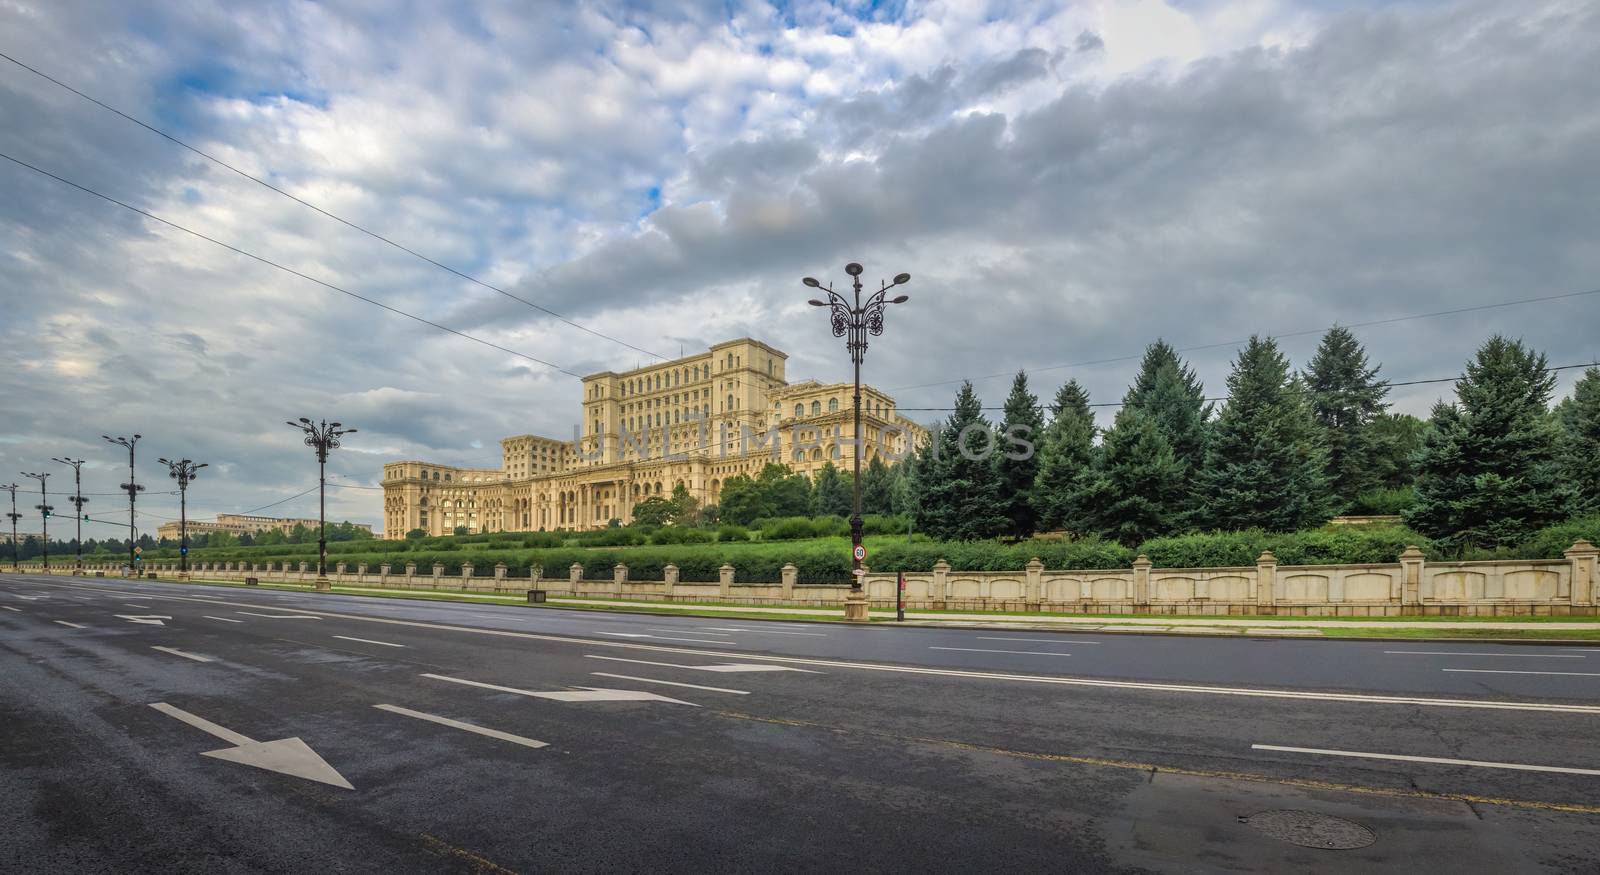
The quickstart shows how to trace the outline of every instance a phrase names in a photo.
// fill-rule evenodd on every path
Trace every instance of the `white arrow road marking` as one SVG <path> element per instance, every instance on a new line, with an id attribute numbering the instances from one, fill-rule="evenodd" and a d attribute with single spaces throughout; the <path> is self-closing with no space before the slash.
<path id="1" fill-rule="evenodd" d="M 489 737 L 510 742 L 537 749 L 548 746 L 547 743 L 496 730 L 388 704 L 373 705 L 377 709 L 414 718 Z"/>
<path id="2" fill-rule="evenodd" d="M 352 785 L 298 737 L 266 742 L 258 742 L 190 713 L 165 703 L 152 703 L 152 708 L 234 745 L 234 747 L 201 753 L 206 756 L 348 789 L 354 789 Z"/>
<path id="3" fill-rule="evenodd" d="M 203 618 L 216 620 L 231 623 L 240 623 L 244 622 L 235 619 L 225 618 L 207 615 L 202 615 Z"/>
<path id="4" fill-rule="evenodd" d="M 1331 756 L 1480 767 L 1487 768 L 1600 776 L 1600 770 L 1570 767 L 1550 766 L 1405 755 L 1280 746 L 1274 745 L 1252 744 L 1252 749 L 1281 752 L 1315 754 Z"/>
<path id="5" fill-rule="evenodd" d="M 162 646 L 153 646 L 152 649 L 199 662 L 206 663 L 214 661 L 213 658 L 180 650 L 174 648 Z"/>
<path id="6" fill-rule="evenodd" d="M 113 615 L 119 618 L 127 620 L 134 623 L 151 625 L 164 626 L 163 620 L 169 620 L 173 617 L 166 615 Z"/>
<path id="7" fill-rule="evenodd" d="M 744 691 L 687 683 L 601 672 L 591 672 L 594 676 L 665 685 L 732 694 L 749 695 L 749 691 Z"/>
<path id="8" fill-rule="evenodd" d="M 556 701 L 571 702 L 615 701 L 658 701 L 700 707 L 695 704 L 645 691 L 621 690 L 583 687 L 576 690 L 552 691 L 532 691 L 428 673 L 423 673 L 422 677 L 515 694 Z"/>
<path id="9" fill-rule="evenodd" d="M 270 614 L 258 613 L 247 611 L 236 611 L 236 613 L 257 617 L 277 619 L 307 619 L 320 620 L 322 617 L 304 614 Z"/>
<path id="10" fill-rule="evenodd" d="M 781 672 L 822 673 L 815 671 L 784 666 L 763 664 L 743 664 L 739 663 L 711 665 L 690 665 L 594 655 L 586 655 L 587 658 L 704 671 L 726 673 L 765 672 Z"/>
<path id="11" fill-rule="evenodd" d="M 333 638 L 356 642 L 385 646 L 400 648 L 406 647 L 406 645 L 392 643 L 360 638 L 338 635 L 334 635 Z"/>
<path id="12" fill-rule="evenodd" d="M 52 622 L 74 629 L 82 629 L 86 628 L 85 626 L 61 620 L 55 620 Z"/>

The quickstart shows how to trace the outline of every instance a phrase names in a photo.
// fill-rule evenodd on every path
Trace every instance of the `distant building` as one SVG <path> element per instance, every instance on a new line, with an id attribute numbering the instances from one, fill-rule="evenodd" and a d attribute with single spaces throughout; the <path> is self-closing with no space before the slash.
<path id="1" fill-rule="evenodd" d="M 186 523 L 189 536 L 222 532 L 237 535 L 249 534 L 253 535 L 270 530 L 277 530 L 288 534 L 299 524 L 314 532 L 319 527 L 319 520 L 313 519 L 278 518 L 232 514 L 218 514 L 214 522 L 191 520 Z M 157 539 L 179 540 L 180 536 L 180 522 L 174 521 L 165 523 L 158 528 Z M 372 535 L 372 526 L 364 524 L 352 524 Z"/>
<path id="2" fill-rule="evenodd" d="M 23 531 L 19 531 L 15 537 L 19 543 L 24 542 L 30 538 L 38 539 L 42 536 L 38 533 L 32 533 Z M 12 540 L 12 534 L 9 529 L 0 533 L 0 543 L 9 545 Z M 59 537 L 55 540 L 61 540 Z M 70 537 L 65 540 L 71 540 Z"/>
<path id="3" fill-rule="evenodd" d="M 705 352 L 620 373 L 607 371 L 583 377 L 583 425 L 572 441 L 526 434 L 502 439 L 502 465 L 497 468 L 465 468 L 413 460 L 387 463 L 383 470 L 385 534 L 394 540 L 417 528 L 431 535 L 449 534 L 459 527 L 471 532 L 592 529 L 631 521 L 634 505 L 648 497 L 668 497 L 679 484 L 703 504 L 717 504 L 728 477 L 757 475 L 768 461 L 811 476 L 829 462 L 848 471 L 853 455 L 852 384 L 788 383 L 785 374 L 786 353 L 760 341 L 743 338 L 713 345 Z M 862 460 L 898 461 L 928 437 L 925 429 L 897 412 L 894 400 L 878 389 L 862 385 Z"/>

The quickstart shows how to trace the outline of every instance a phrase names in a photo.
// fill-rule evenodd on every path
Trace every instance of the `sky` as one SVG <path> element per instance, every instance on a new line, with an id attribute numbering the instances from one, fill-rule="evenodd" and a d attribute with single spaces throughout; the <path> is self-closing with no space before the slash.
<path id="1" fill-rule="evenodd" d="M 316 460 L 286 419 L 336 419 L 359 429 L 330 459 L 329 517 L 380 523 L 382 463 L 402 459 L 495 466 L 501 437 L 531 432 L 569 438 L 581 414 L 578 374 L 627 369 L 745 335 L 787 351 L 789 379 L 849 380 L 849 358 L 798 280 L 807 274 L 842 286 L 846 262 L 861 262 L 871 283 L 906 271 L 914 277 L 869 350 L 864 377 L 909 408 L 947 407 L 964 377 L 995 407 L 1020 368 L 1043 399 L 1074 377 L 1101 403 L 1120 400 L 1145 345 L 1160 336 L 1183 350 L 1215 396 L 1243 339 L 1273 334 L 1300 368 L 1329 324 L 1352 325 L 1384 377 L 1397 381 L 1452 377 L 1490 334 L 1518 336 L 1561 366 L 1600 359 L 1600 293 L 1600 222 L 1600 5 L 1586 0 L 1354 2 L 1276 0 L 620 3 L 126 2 L 0 0 L 0 52 L 316 206 L 518 298 L 507 297 L 360 233 L 0 58 L 0 153 L 320 281 L 503 347 L 478 344 L 283 272 L 0 158 L 0 483 L 20 482 L 19 506 L 38 503 L 25 471 L 52 471 L 51 492 L 70 492 L 71 470 L 51 457 L 82 457 L 85 493 L 114 493 L 126 477 L 126 453 L 100 437 L 139 433 L 142 531 L 178 515 L 162 456 L 209 462 L 190 490 L 189 510 L 315 517 Z M 1394 409 L 1424 415 L 1450 384 L 1396 387 Z M 1399 321 L 1401 317 L 1563 295 L 1561 299 Z M 90 516 L 126 514 L 118 495 L 94 495 Z M 91 522 L 84 537 L 123 536 L 127 529 Z"/>

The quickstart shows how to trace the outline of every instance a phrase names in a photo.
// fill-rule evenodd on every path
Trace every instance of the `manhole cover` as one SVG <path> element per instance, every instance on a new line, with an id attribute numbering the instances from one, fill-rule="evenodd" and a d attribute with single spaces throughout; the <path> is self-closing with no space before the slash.
<path id="1" fill-rule="evenodd" d="M 1355 822 L 1334 816 L 1301 810 L 1282 809 L 1264 811 L 1240 817 L 1239 821 L 1252 827 L 1273 838 L 1310 848 L 1345 850 L 1362 848 L 1374 844 L 1376 837 L 1372 830 Z"/>

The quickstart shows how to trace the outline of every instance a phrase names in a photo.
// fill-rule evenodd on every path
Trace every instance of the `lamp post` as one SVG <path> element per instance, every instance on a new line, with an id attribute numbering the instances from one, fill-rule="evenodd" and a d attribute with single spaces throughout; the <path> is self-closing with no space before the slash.
<path id="1" fill-rule="evenodd" d="M 301 417 L 298 422 L 286 422 L 292 427 L 300 429 L 305 433 L 304 443 L 314 449 L 319 463 L 319 548 L 318 575 L 315 586 L 318 591 L 331 591 L 331 584 L 326 575 L 325 492 L 325 465 L 329 451 L 340 447 L 339 437 L 358 432 L 355 428 L 344 429 L 341 422 L 328 423 L 325 419 L 317 424 L 307 418 Z"/>
<path id="2" fill-rule="evenodd" d="M 120 436 L 115 438 L 103 435 L 104 439 L 111 443 L 127 447 L 129 455 L 129 482 L 120 485 L 128 493 L 130 521 L 129 528 L 129 573 L 137 576 L 135 545 L 137 534 L 135 518 L 135 504 L 138 491 L 143 491 L 145 487 L 136 483 L 135 476 L 135 445 L 143 436 L 135 433 L 131 440 Z"/>
<path id="3" fill-rule="evenodd" d="M 85 463 L 82 459 L 60 458 L 54 458 L 51 460 L 73 467 L 75 475 L 75 495 L 68 500 L 74 505 L 77 533 L 75 543 L 75 568 L 80 574 L 83 568 L 82 551 L 81 523 L 83 519 L 82 506 L 90 501 L 81 494 L 81 466 Z"/>
<path id="4" fill-rule="evenodd" d="M 179 580 L 189 580 L 187 557 L 188 550 L 186 522 L 186 490 L 189 483 L 196 479 L 198 470 L 208 466 L 208 463 L 195 463 L 187 459 L 172 461 L 162 457 L 158 461 L 168 466 L 171 477 L 177 481 L 180 488 L 180 560 Z"/>
<path id="5" fill-rule="evenodd" d="M 12 538 L 13 572 L 20 571 L 18 549 L 17 524 L 21 517 L 16 508 L 16 490 L 20 487 L 17 483 L 0 486 L 0 488 L 10 492 L 11 502 L 11 510 L 8 514 L 11 524 L 13 537 Z"/>
<path id="6" fill-rule="evenodd" d="M 48 504 L 46 488 L 46 483 L 49 473 L 37 473 L 21 472 L 23 476 L 39 480 L 41 491 L 41 504 L 35 507 L 41 512 L 42 526 L 41 542 L 43 573 L 49 575 L 48 538 L 48 518 L 53 508 Z"/>
<path id="7" fill-rule="evenodd" d="M 880 282 L 880 288 L 862 302 L 861 264 L 852 262 L 844 268 L 851 278 L 854 296 L 853 302 L 811 277 L 802 278 L 804 286 L 827 291 L 828 300 L 813 299 L 807 302 L 813 306 L 830 308 L 832 330 L 835 337 L 847 337 L 847 346 L 854 366 L 853 503 L 853 513 L 850 521 L 853 564 L 851 590 L 846 602 L 846 620 L 866 622 L 868 618 L 868 601 L 862 586 L 864 549 L 862 545 L 861 476 L 862 439 L 861 428 L 861 369 L 868 343 L 866 335 L 881 336 L 886 305 L 903 303 L 910 299 L 906 294 L 889 299 L 886 294 L 889 289 L 910 282 L 910 274 L 897 274 L 891 282 Z"/>

